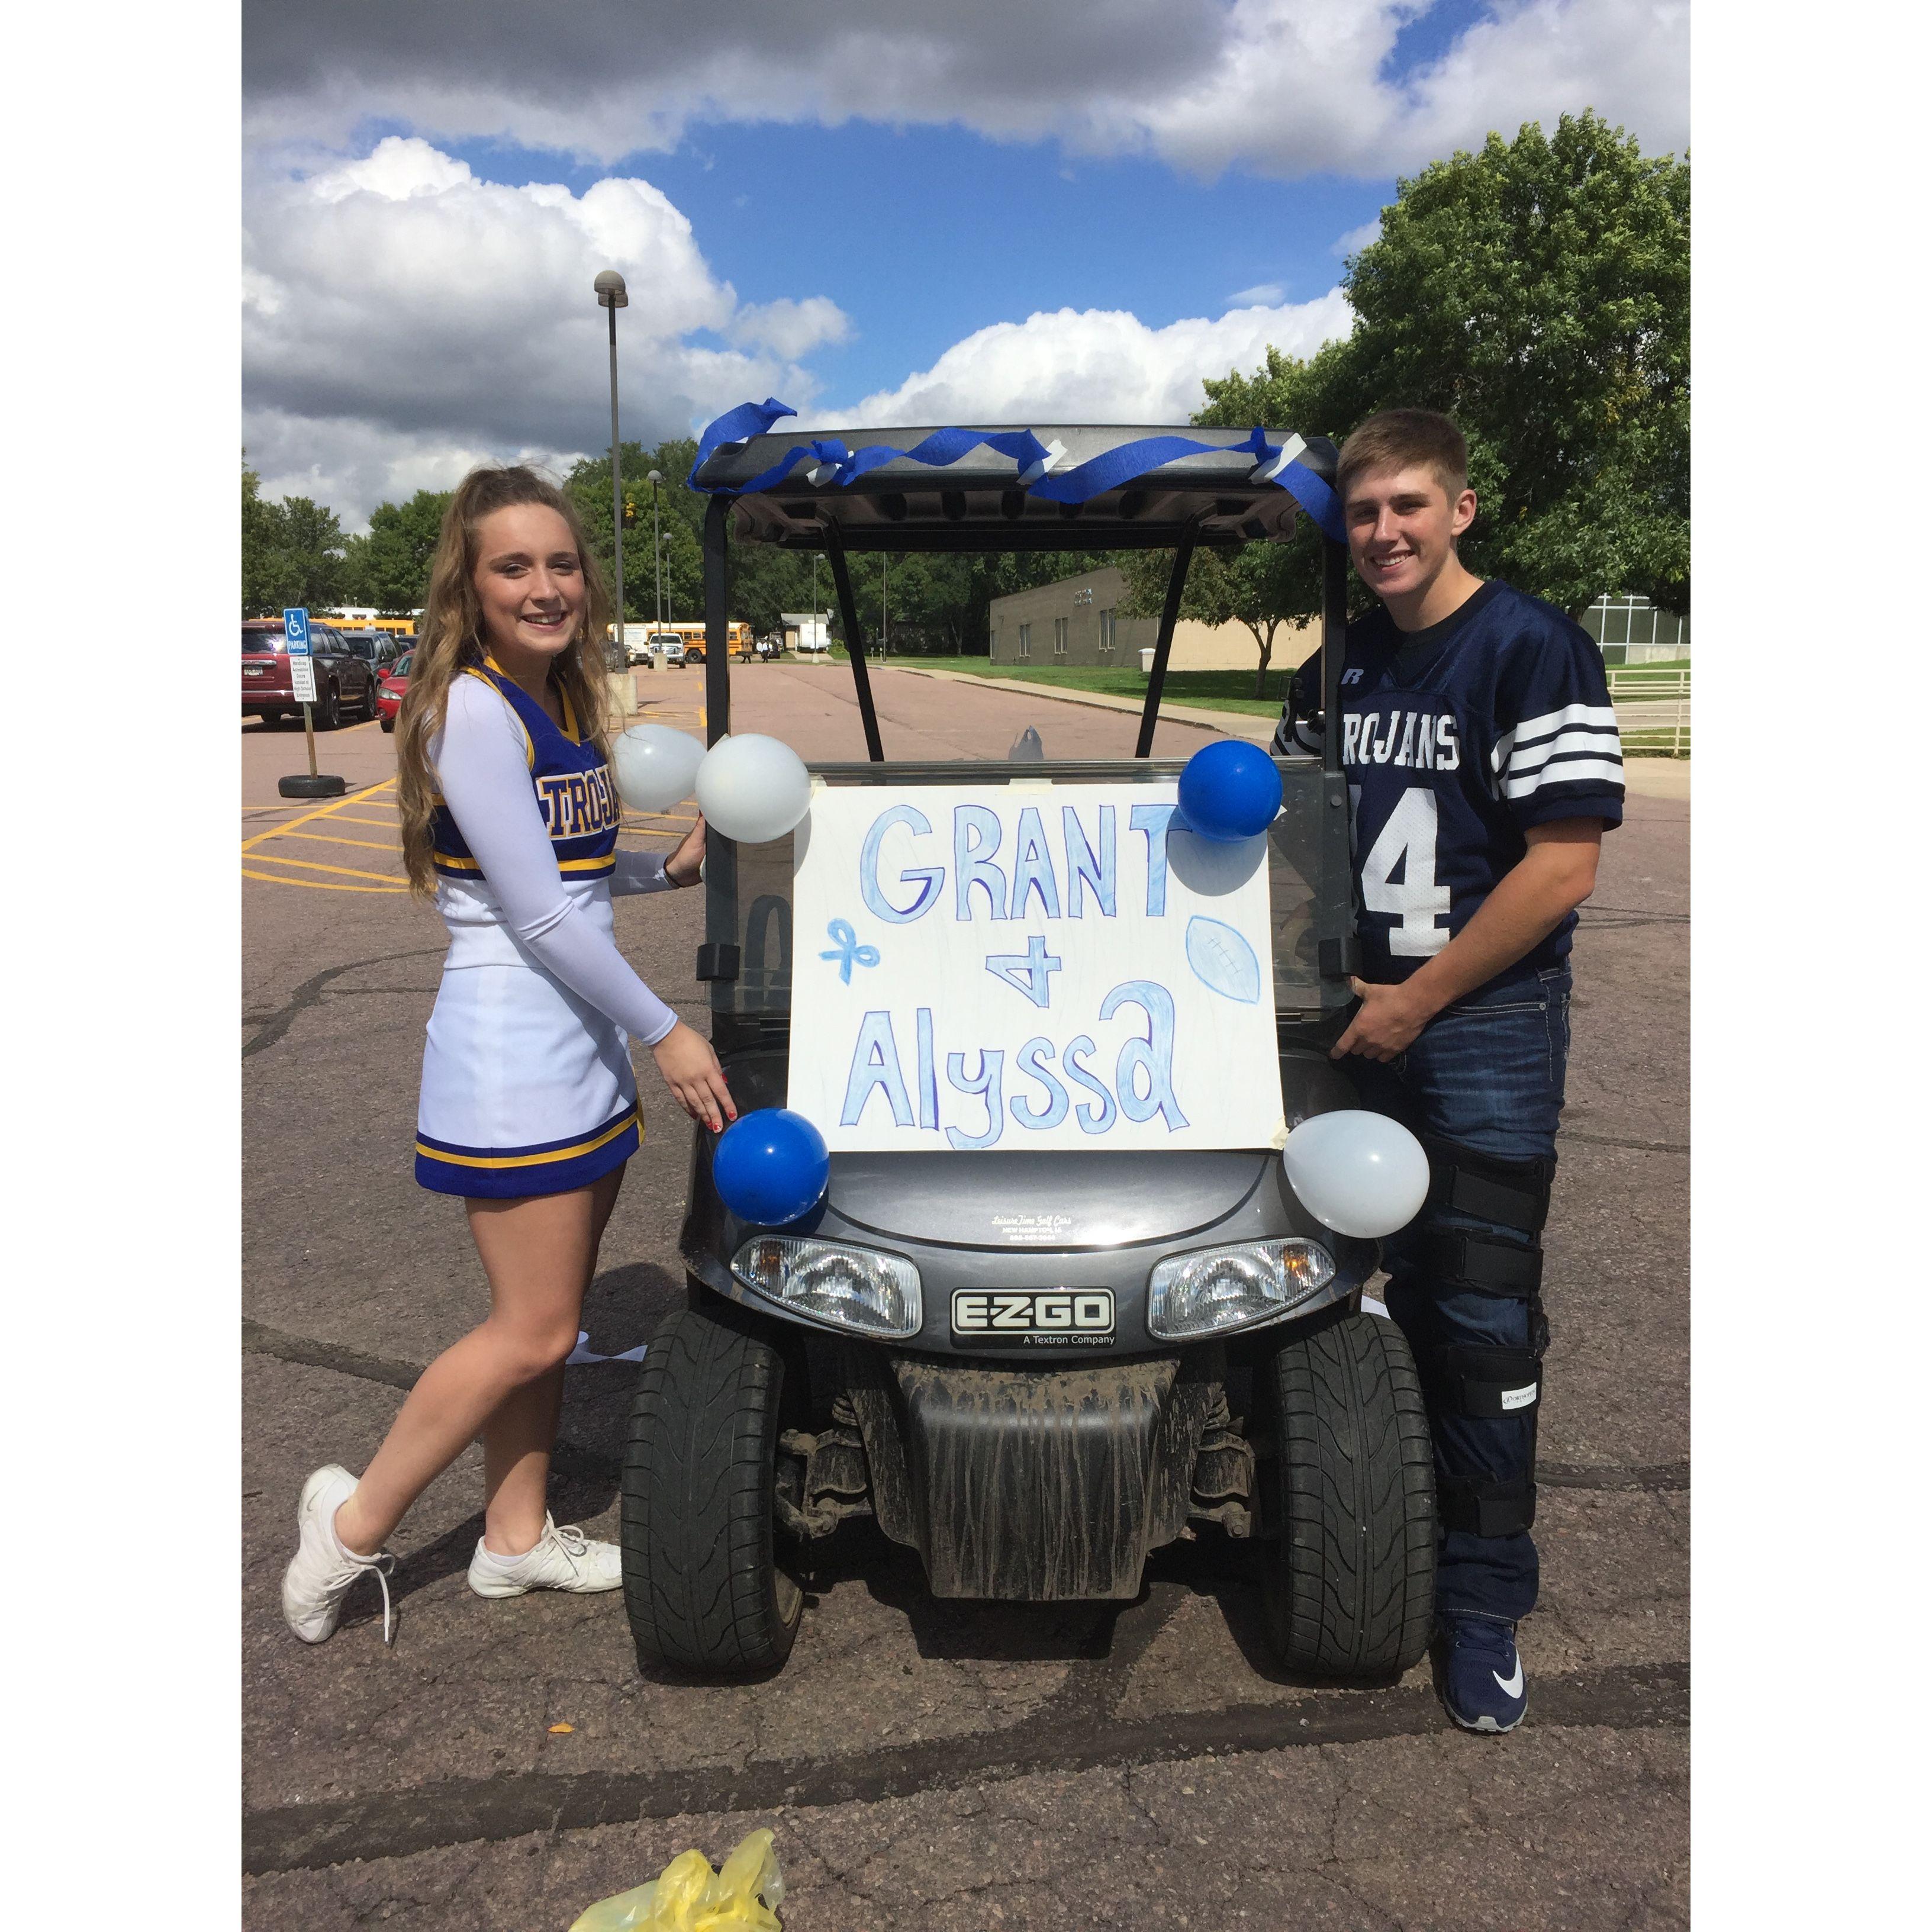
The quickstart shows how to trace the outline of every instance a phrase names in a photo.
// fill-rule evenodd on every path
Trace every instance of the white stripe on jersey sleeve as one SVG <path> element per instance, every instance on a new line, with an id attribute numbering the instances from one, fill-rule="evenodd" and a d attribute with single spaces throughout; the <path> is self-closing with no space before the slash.
<path id="1" fill-rule="evenodd" d="M 1586 754 L 1594 754 L 1621 762 L 1620 740 L 1615 728 L 1571 727 L 1533 746 L 1518 746 L 1510 756 L 1507 776 L 1513 781 L 1543 768 L 1551 759 Z"/>
<path id="2" fill-rule="evenodd" d="M 1545 784 L 1554 787 L 1571 782 L 1611 783 L 1622 786 L 1624 771 L 1620 759 L 1615 762 L 1599 759 L 1573 759 L 1521 777 L 1506 779 L 1502 788 L 1504 797 L 1514 800 L 1528 796 Z"/>
<path id="3" fill-rule="evenodd" d="M 1521 722 L 1499 739 L 1492 752 L 1492 770 L 1501 774 L 1506 764 L 1513 764 L 1515 748 L 1552 735 L 1567 727 L 1583 726 L 1616 728 L 1616 715 L 1612 707 L 1576 704 Z"/>

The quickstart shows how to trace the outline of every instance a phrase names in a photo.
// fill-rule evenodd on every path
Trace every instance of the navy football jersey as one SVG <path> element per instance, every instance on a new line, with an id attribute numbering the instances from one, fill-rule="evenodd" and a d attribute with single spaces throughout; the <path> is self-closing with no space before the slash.
<path id="1" fill-rule="evenodd" d="M 1622 822 L 1624 792 L 1620 744 L 1598 644 L 1556 608 L 1492 579 L 1442 622 L 1414 633 L 1400 632 L 1382 606 L 1347 628 L 1341 689 L 1342 760 L 1348 785 L 1363 979 L 1382 984 L 1402 981 L 1460 932 L 1498 882 L 1525 854 L 1526 828 L 1560 818 L 1597 818 L 1609 828 Z M 1278 753 L 1319 748 L 1306 726 L 1294 727 L 1321 707 L 1320 652 L 1301 668 L 1275 743 Z M 1497 980 L 1530 976 L 1568 957 L 1576 920 L 1574 914 Z"/>

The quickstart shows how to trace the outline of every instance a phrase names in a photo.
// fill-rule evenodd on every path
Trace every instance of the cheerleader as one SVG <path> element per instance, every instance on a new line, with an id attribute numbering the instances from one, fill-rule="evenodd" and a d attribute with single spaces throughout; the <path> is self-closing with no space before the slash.
<path id="1" fill-rule="evenodd" d="M 686 1113 L 715 1132 L 736 1114 L 713 1049 L 640 981 L 614 944 L 611 896 L 691 886 L 704 853 L 703 819 L 669 856 L 616 850 L 620 807 L 607 758 L 602 698 L 606 596 L 570 498 L 530 469 L 478 469 L 464 480 L 444 517 L 396 740 L 403 850 L 412 888 L 435 898 L 451 940 L 427 1038 L 416 1145 L 416 1178 L 426 1190 L 460 1196 L 491 1293 L 488 1318 L 429 1365 L 360 1479 L 332 1464 L 309 1476 L 298 1504 L 298 1548 L 283 1582 L 284 1616 L 298 1638 L 320 1643 L 334 1632 L 346 1591 L 365 1572 L 382 1583 L 386 1642 L 392 1636 L 385 1544 L 416 1498 L 480 1432 L 484 1450 L 485 1526 L 468 1571 L 477 1594 L 500 1598 L 541 1587 L 588 1593 L 619 1586 L 619 1550 L 551 1520 L 545 1495 L 563 1380 L 602 1237 L 640 1130 L 629 1040 L 641 1040 Z"/>

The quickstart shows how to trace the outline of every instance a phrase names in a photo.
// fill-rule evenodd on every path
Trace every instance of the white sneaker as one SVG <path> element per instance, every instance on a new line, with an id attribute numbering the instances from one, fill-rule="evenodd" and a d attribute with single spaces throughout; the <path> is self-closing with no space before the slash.
<path id="1" fill-rule="evenodd" d="M 622 1582 L 620 1550 L 615 1544 L 590 1539 L 575 1526 L 558 1527 L 547 1514 L 543 1534 L 535 1546 L 506 1569 L 493 1555 L 486 1556 L 484 1544 L 480 1539 L 467 1574 L 470 1586 L 478 1595 L 492 1599 L 516 1597 L 535 1588 L 553 1588 L 576 1593 L 595 1593 L 617 1588 Z"/>
<path id="2" fill-rule="evenodd" d="M 364 1574 L 374 1573 L 382 1592 L 385 1644 L 392 1641 L 392 1616 L 386 1577 L 395 1560 L 387 1551 L 370 1558 L 347 1554 L 336 1538 L 333 1526 L 336 1510 L 356 1488 L 356 1480 L 345 1468 L 332 1464 L 314 1471 L 303 1486 L 298 1509 L 298 1548 L 282 1580 L 282 1603 L 285 1618 L 293 1633 L 304 1642 L 319 1645 L 333 1634 L 339 1621 L 344 1599 L 350 1587 Z"/>

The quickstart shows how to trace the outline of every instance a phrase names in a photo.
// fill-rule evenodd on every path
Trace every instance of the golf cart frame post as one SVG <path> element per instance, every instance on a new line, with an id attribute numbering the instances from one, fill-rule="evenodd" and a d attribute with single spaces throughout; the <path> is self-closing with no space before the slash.
<path id="1" fill-rule="evenodd" d="M 1149 759 L 1188 568 L 1200 544 L 1226 550 L 1287 535 L 1300 510 L 1283 488 L 1256 472 L 1250 450 L 1228 430 L 1064 427 L 1039 431 L 1075 463 L 1155 435 L 1228 440 L 1227 448 L 1172 460 L 1081 504 L 1036 500 L 1017 484 L 1016 465 L 982 446 L 943 468 L 896 459 L 844 483 L 806 465 L 755 494 L 737 495 L 731 485 L 762 478 L 790 439 L 772 434 L 718 447 L 700 465 L 695 480 L 710 492 L 704 531 L 707 742 L 716 743 L 730 730 L 730 662 L 726 647 L 731 535 L 826 554 L 833 578 L 869 762 L 886 762 L 848 562 L 850 552 L 965 554 L 1049 550 L 1090 553 L 1165 548 L 1174 552 L 1132 757 Z M 1347 547 L 1324 536 L 1322 540 L 1323 785 L 1321 873 L 1330 883 L 1348 875 L 1348 812 L 1337 719 L 1347 596 Z M 730 981 L 739 970 L 736 866 L 730 841 L 714 837 L 708 849 L 706 940 L 697 965 L 700 980 Z M 1318 959 L 1322 978 L 1344 989 L 1357 964 L 1352 904 L 1321 908 Z M 1332 482 L 1338 454 L 1331 442 L 1270 432 L 1323 482 Z M 917 429 L 866 431 L 866 440 L 910 449 L 929 432 Z"/>

